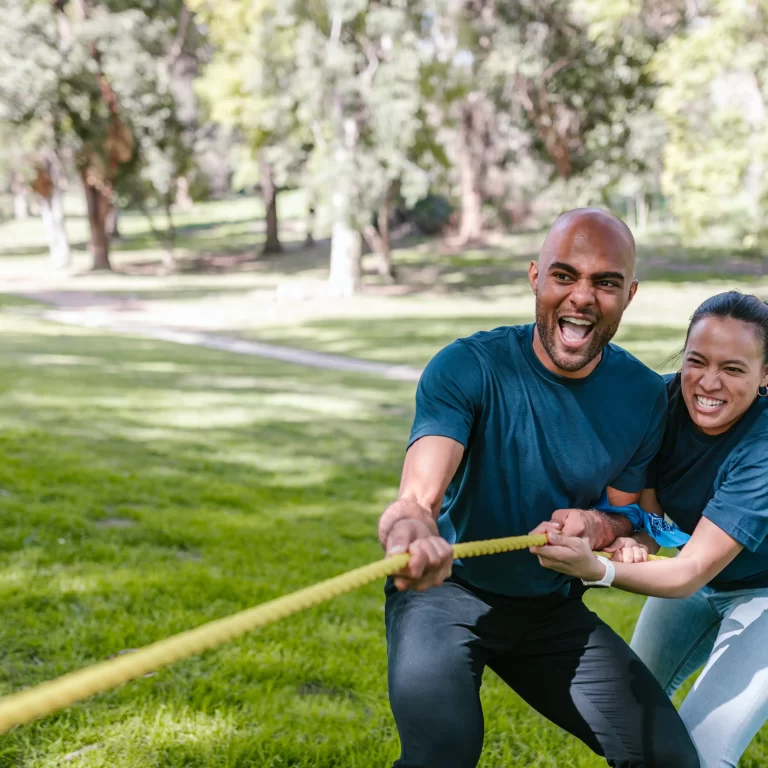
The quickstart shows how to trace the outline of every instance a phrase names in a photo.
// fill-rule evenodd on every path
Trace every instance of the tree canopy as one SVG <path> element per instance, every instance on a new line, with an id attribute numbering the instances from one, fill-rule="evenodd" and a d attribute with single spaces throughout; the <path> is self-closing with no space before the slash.
<path id="1" fill-rule="evenodd" d="M 17 152 L 5 155 L 4 172 L 14 190 L 28 182 L 51 206 L 66 179 L 78 178 L 88 202 L 95 267 L 109 268 L 108 216 L 120 205 L 171 211 L 179 195 L 221 188 L 221 177 L 236 190 L 259 187 L 266 209 L 266 253 L 281 251 L 277 201 L 280 189 L 302 187 L 320 230 L 331 233 L 330 291 L 345 296 L 359 287 L 364 243 L 379 254 L 379 273 L 393 279 L 389 229 L 423 199 L 443 199 L 457 244 L 480 239 L 486 227 L 518 224 L 540 202 L 613 205 L 617 200 L 632 200 L 638 225 L 647 220 L 647 200 L 664 194 L 684 237 L 694 239 L 716 227 L 752 246 L 764 241 L 768 2 L 653 0 L 331 0 L 8 0 L 0 40 L 0 124 Z M 219 146 L 219 181 L 205 183 L 203 147 Z"/>

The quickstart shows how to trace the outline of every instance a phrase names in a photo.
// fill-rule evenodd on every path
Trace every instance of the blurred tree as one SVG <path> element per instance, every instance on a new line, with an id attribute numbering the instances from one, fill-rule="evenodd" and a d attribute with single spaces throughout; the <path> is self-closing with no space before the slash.
<path id="1" fill-rule="evenodd" d="M 768 166 L 768 1 L 736 2 L 729 0 L 711 0 L 707 3 L 691 4 L 686 28 L 672 37 L 660 48 L 652 63 L 653 72 L 661 87 L 657 105 L 669 128 L 669 141 L 665 149 L 664 190 L 671 198 L 671 206 L 686 238 L 694 238 L 713 226 L 725 226 L 729 236 L 735 235 L 750 247 L 765 239 L 766 231 L 765 212 L 768 199 L 766 176 Z"/>
<path id="2" fill-rule="evenodd" d="M 277 199 L 280 188 L 295 180 L 305 157 L 311 132 L 309 126 L 302 123 L 297 114 L 299 107 L 295 85 L 297 70 L 294 47 L 298 36 L 297 17 L 283 11 L 279 0 L 266 0 L 256 3 L 239 0 L 223 0 L 214 4 L 197 0 L 194 6 L 206 23 L 215 52 L 197 86 L 208 107 L 211 118 L 229 129 L 240 139 L 239 159 L 232 184 L 241 188 L 258 183 L 266 209 L 266 236 L 263 252 L 278 253 L 283 249 L 279 238 Z"/>
<path id="3" fill-rule="evenodd" d="M 153 77 L 147 84 L 157 86 L 153 104 L 148 98 L 146 104 L 148 108 L 135 114 L 131 124 L 137 140 L 135 165 L 127 168 L 115 190 L 115 202 L 126 207 L 134 206 L 144 214 L 156 239 L 164 244 L 163 261 L 166 271 L 176 267 L 174 255 L 176 236 L 172 210 L 175 204 L 189 205 L 189 179 L 195 179 L 198 170 L 194 161 L 195 149 L 199 134 L 199 113 L 191 89 L 190 71 L 196 72 L 198 51 L 206 42 L 194 21 L 193 14 L 184 0 L 168 0 L 160 4 L 144 0 L 144 10 L 147 20 L 157 24 L 158 36 L 151 41 L 146 38 L 146 51 L 152 57 L 147 63 L 154 68 Z M 157 207 L 165 214 L 166 226 L 161 231 L 155 224 L 151 211 Z"/>
<path id="4" fill-rule="evenodd" d="M 70 152 L 85 193 L 90 228 L 93 269 L 109 269 L 110 217 L 121 195 L 128 201 L 150 188 L 157 197 L 165 196 L 187 152 L 176 126 L 174 101 L 170 90 L 167 58 L 178 22 L 181 2 L 136 2 L 72 0 L 6 0 L 4 24 L 0 30 L 0 101 L 4 119 L 34 134 L 38 148 L 49 158 Z M 39 163 L 35 177 L 36 191 L 57 189 L 50 162 Z"/>
<path id="5" fill-rule="evenodd" d="M 437 21 L 451 66 L 442 75 L 451 85 L 443 102 L 445 112 L 456 126 L 456 157 L 461 208 L 459 242 L 468 242 L 481 236 L 483 203 L 494 197 L 502 201 L 517 200 L 521 211 L 527 207 L 520 195 L 520 185 L 529 185 L 529 197 L 540 193 L 553 180 L 569 180 L 569 196 L 605 203 L 612 189 L 631 174 L 641 173 L 640 141 L 630 141 L 632 125 L 647 127 L 648 121 L 633 119 L 641 113 L 647 114 L 653 102 L 654 86 L 645 69 L 658 43 L 680 22 L 682 1 L 670 0 L 517 0 L 502 3 L 495 0 L 457 0 L 443 4 L 443 16 Z"/>
<path id="6" fill-rule="evenodd" d="M 432 131 L 419 132 L 425 123 L 422 111 L 422 65 L 429 52 L 419 45 L 426 4 L 396 0 L 375 3 L 364 0 L 288 0 L 253 3 L 248 0 L 220 0 L 200 5 L 209 9 L 209 23 L 221 48 L 207 72 L 204 87 L 214 105 L 214 115 L 237 129 L 245 138 L 258 165 L 269 212 L 271 193 L 293 172 L 299 175 L 314 205 L 329 207 L 332 229 L 329 289 L 335 295 L 347 295 L 357 290 L 361 271 L 362 233 L 380 253 L 379 271 L 390 276 L 388 210 L 396 194 L 413 203 L 426 192 L 429 180 L 417 161 L 427 153 L 424 145 Z M 377 211 L 377 227 L 371 226 L 371 210 Z"/>
<path id="7" fill-rule="evenodd" d="M 48 99 L 52 71 L 59 64 L 55 49 L 56 29 L 51 25 L 52 9 L 48 4 L 33 4 L 9 0 L 4 9 L 3 23 L 0 27 L 0 124 L 2 131 L 2 160 L 4 168 L 13 175 L 16 188 L 15 196 L 22 194 L 22 187 L 35 192 L 49 246 L 51 264 L 56 268 L 64 268 L 70 265 L 71 254 L 65 228 L 62 195 L 64 176 L 64 162 L 71 148 L 62 132 L 58 102 Z"/>

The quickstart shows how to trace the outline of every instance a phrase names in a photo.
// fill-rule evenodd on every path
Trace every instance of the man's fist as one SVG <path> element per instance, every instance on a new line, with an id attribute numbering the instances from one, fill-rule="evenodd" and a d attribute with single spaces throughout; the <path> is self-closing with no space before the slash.
<path id="1" fill-rule="evenodd" d="M 593 550 L 599 550 L 612 543 L 615 537 L 614 532 L 609 520 L 600 512 L 596 510 L 570 509 L 559 509 L 553 513 L 551 521 L 557 523 L 561 526 L 561 534 L 566 537 L 576 537 L 587 541 Z"/>
<path id="2" fill-rule="evenodd" d="M 393 577 L 396 588 L 401 591 L 408 589 L 423 591 L 432 586 L 439 586 L 451 573 L 454 558 L 452 546 L 443 538 L 434 534 L 426 524 L 418 520 L 405 518 L 398 521 L 392 528 L 388 536 L 385 549 L 387 556 L 408 552 L 411 556 L 408 565 Z"/>

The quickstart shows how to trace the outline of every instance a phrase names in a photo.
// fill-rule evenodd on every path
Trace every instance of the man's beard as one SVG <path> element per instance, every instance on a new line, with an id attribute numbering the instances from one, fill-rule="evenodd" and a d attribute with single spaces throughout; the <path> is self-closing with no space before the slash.
<path id="1" fill-rule="evenodd" d="M 544 313 L 537 302 L 536 307 L 536 326 L 543 347 L 556 366 L 562 370 L 569 372 L 577 372 L 586 366 L 598 356 L 613 337 L 619 328 L 620 319 L 611 325 L 601 327 L 597 323 L 593 326 L 587 345 L 570 353 L 559 348 L 558 341 L 560 330 L 557 320 Z"/>

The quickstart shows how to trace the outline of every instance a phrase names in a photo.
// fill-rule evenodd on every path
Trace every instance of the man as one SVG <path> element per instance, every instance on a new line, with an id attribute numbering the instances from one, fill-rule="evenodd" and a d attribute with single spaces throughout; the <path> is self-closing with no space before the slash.
<path id="1" fill-rule="evenodd" d="M 438 353 L 423 373 L 416 396 L 416 414 L 404 465 L 399 497 L 379 518 L 379 538 L 388 555 L 409 550 L 410 565 L 387 584 L 386 612 L 390 700 L 403 747 L 396 768 L 469 768 L 476 765 L 482 749 L 483 721 L 479 692 L 483 670 L 488 665 L 535 709 L 580 739 L 614 766 L 699 766 L 695 750 L 670 700 L 627 645 L 569 590 L 569 577 L 540 567 L 534 554 L 524 551 L 452 562 L 451 543 L 526 534 L 562 508 L 590 508 L 607 486 L 612 505 L 636 502 L 644 485 L 646 467 L 659 446 L 667 410 L 663 379 L 610 341 L 636 291 L 634 239 L 625 224 L 605 211 L 581 208 L 561 215 L 552 227 L 528 275 L 536 298 L 536 325 L 501 328 L 456 341 Z M 565 514 L 563 532 L 584 536 L 596 550 L 629 533 L 626 519 L 605 515 Z M 565 530 L 574 522 L 587 526 L 584 530 Z"/>

